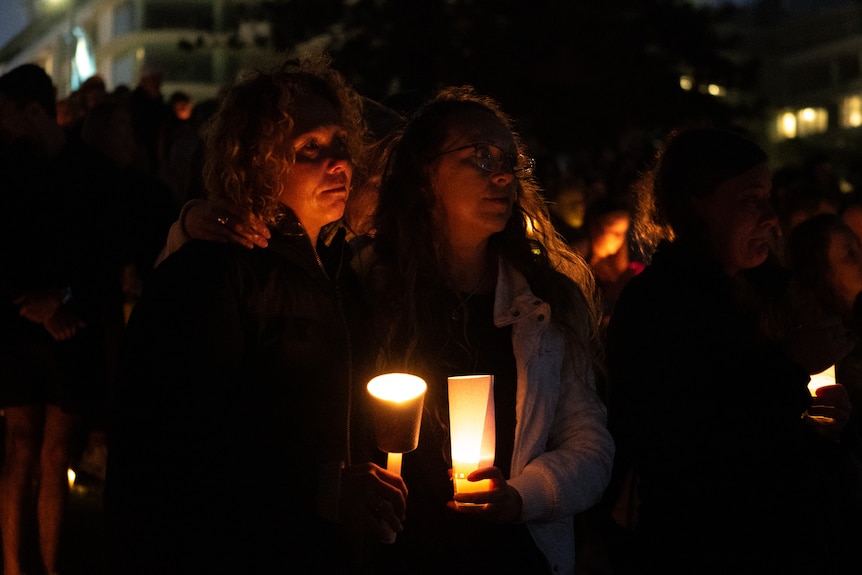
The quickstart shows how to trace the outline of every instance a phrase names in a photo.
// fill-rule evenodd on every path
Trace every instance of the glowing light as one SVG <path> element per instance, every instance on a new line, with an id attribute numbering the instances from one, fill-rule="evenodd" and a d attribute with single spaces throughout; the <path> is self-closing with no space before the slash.
<path id="1" fill-rule="evenodd" d="M 367 386 L 368 390 L 373 396 L 387 401 L 399 403 L 415 399 L 426 391 L 427 387 L 426 383 L 420 378 L 409 374 L 391 373 L 378 376 L 369 381 Z"/>
<path id="2" fill-rule="evenodd" d="M 475 470 L 493 465 L 495 449 L 495 413 L 493 389 L 493 375 L 472 375 L 470 376 L 453 376 L 448 378 L 451 451 L 455 492 L 462 493 L 486 491 L 490 489 L 490 480 L 470 481 L 466 477 Z"/>
<path id="3" fill-rule="evenodd" d="M 718 97 L 723 96 L 727 93 L 726 92 L 725 88 L 719 85 L 715 84 L 709 84 L 707 87 L 707 91 L 710 95 Z"/>
<path id="4" fill-rule="evenodd" d="M 414 375 L 403 373 L 386 373 L 372 378 L 367 385 L 367 389 L 372 399 L 372 412 L 376 441 L 379 449 L 387 453 L 387 470 L 396 475 L 401 475 L 402 454 L 416 449 L 418 445 L 422 413 L 427 385 L 423 379 Z M 382 542 L 392 544 L 396 538 L 396 533 L 384 521 L 383 526 L 385 533 Z"/>
<path id="5" fill-rule="evenodd" d="M 829 385 L 835 385 L 836 381 L 835 366 L 833 365 L 819 373 L 811 375 L 808 387 L 810 393 L 814 398 L 816 395 L 816 390 L 821 387 Z"/>
<path id="6" fill-rule="evenodd" d="M 859 127 L 862 123 L 862 97 L 857 95 L 844 98 L 841 105 L 842 123 L 842 127 Z"/>
<path id="7" fill-rule="evenodd" d="M 791 112 L 785 112 L 779 116 L 777 129 L 779 137 L 787 139 L 795 138 L 797 131 L 797 123 L 795 114 Z"/>
<path id="8" fill-rule="evenodd" d="M 823 108 L 806 107 L 798 112 L 797 134 L 802 137 L 825 132 L 828 128 L 828 112 Z"/>
<path id="9" fill-rule="evenodd" d="M 75 55 L 72 63 L 73 67 L 72 89 L 78 89 L 85 80 L 96 74 L 96 70 L 95 61 L 88 37 L 85 31 L 79 27 L 75 27 L 73 31 L 73 35 L 75 39 Z"/>
<path id="10" fill-rule="evenodd" d="M 387 373 L 375 377 L 368 382 L 367 389 L 373 399 L 372 406 L 375 432 L 378 448 L 388 454 L 387 469 L 400 476 L 401 454 L 414 450 L 418 445 L 422 411 L 427 384 L 421 377 L 404 373 Z"/>
<path id="11" fill-rule="evenodd" d="M 680 76 L 679 82 L 680 86 L 683 90 L 688 91 L 692 90 L 694 86 L 694 81 L 693 77 L 686 75 Z"/>

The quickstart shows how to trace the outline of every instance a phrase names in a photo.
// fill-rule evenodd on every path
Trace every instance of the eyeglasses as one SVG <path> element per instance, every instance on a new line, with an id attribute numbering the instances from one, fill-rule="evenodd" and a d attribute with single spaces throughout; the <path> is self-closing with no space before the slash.
<path id="1" fill-rule="evenodd" d="M 518 176 L 522 175 L 529 176 L 535 168 L 535 160 L 523 154 L 508 154 L 501 148 L 495 145 L 486 143 L 475 143 L 438 153 L 436 157 L 472 148 L 474 152 L 471 159 L 480 169 L 489 172 L 494 172 L 504 168 Z"/>

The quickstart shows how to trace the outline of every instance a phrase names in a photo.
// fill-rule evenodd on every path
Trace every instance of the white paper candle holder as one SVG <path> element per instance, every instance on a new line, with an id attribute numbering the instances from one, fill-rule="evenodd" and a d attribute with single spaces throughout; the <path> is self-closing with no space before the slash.
<path id="1" fill-rule="evenodd" d="M 481 492 L 490 490 L 490 480 L 470 481 L 466 477 L 476 469 L 493 466 L 495 453 L 495 417 L 493 387 L 493 375 L 464 375 L 448 377 L 450 437 L 453 475 L 455 493 Z M 461 503 L 456 503 L 460 505 L 470 505 Z"/>

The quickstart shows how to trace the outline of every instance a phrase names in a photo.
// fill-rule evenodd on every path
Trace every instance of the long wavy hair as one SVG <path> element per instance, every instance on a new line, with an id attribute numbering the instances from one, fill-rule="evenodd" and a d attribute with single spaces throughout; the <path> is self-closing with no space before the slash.
<path id="1" fill-rule="evenodd" d="M 512 132 L 519 154 L 526 151 L 509 118 L 494 99 L 480 94 L 469 85 L 442 89 L 412 116 L 402 130 L 391 154 L 383 178 L 375 221 L 375 262 L 372 291 L 376 296 L 382 319 L 384 363 L 390 367 L 409 368 L 424 328 L 437 320 L 431 316 L 427 303 L 435 294 L 447 289 L 449 269 L 444 254 L 444 238 L 435 226 L 432 215 L 437 201 L 431 178 L 434 159 L 453 130 L 457 130 L 456 120 L 463 111 L 474 109 L 491 112 Z M 596 362 L 591 367 L 600 368 L 600 348 L 598 335 L 599 309 L 594 279 L 587 263 L 572 250 L 553 226 L 546 202 L 535 178 L 519 175 L 517 192 L 511 216 L 503 230 L 491 236 L 488 247 L 524 274 L 535 294 L 549 301 L 553 310 L 553 318 L 568 336 L 572 350 L 580 349 Z"/>
<path id="2" fill-rule="evenodd" d="M 343 76 L 331 67 L 331 60 L 322 54 L 299 60 L 289 60 L 270 72 L 254 72 L 229 88 L 221 99 L 220 106 L 206 134 L 206 151 L 203 172 L 208 198 L 225 205 L 234 212 L 259 218 L 269 226 L 275 226 L 283 213 L 279 200 L 288 174 L 295 162 L 293 142 L 296 117 L 303 112 L 299 103 L 306 96 L 323 98 L 331 104 L 338 114 L 340 124 L 346 130 L 348 153 L 357 171 L 361 173 L 366 131 L 361 97 L 349 86 Z"/>

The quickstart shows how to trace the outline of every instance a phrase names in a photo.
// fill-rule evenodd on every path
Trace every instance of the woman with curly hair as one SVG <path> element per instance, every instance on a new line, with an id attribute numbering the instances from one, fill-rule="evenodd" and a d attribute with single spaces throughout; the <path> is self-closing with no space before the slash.
<path id="1" fill-rule="evenodd" d="M 573 573 L 575 559 L 573 516 L 598 502 L 610 476 L 614 446 L 605 424 L 605 408 L 595 388 L 600 368 L 596 295 L 590 270 L 555 231 L 532 172 L 533 164 L 499 103 L 467 86 L 443 89 L 410 118 L 392 152 L 380 190 L 373 243 L 358 258 L 373 310 L 371 334 L 379 334 L 377 371 L 405 371 L 422 376 L 428 384 L 418 449 L 403 456 L 403 475 L 409 491 L 406 523 L 395 544 L 379 553 L 380 572 L 442 573 L 511 572 L 538 573 Z M 475 471 L 468 480 L 490 479 L 490 490 L 473 493 L 452 493 L 447 377 L 470 374 L 492 374 L 496 427 L 496 454 L 493 466 Z"/>
<path id="2" fill-rule="evenodd" d="M 365 129 L 359 97 L 323 59 L 289 63 L 270 73 L 254 73 L 227 90 L 208 135 L 204 175 L 210 201 L 268 228 L 268 248 L 249 250 L 234 243 L 188 241 L 159 265 L 131 315 L 126 335 L 121 379 L 114 398 L 106 490 L 111 572 L 128 574 L 249 573 L 314 566 L 315 572 L 348 572 L 352 566 L 355 528 L 367 527 L 379 538 L 383 521 L 398 531 L 407 493 L 400 478 L 372 464 L 353 465 L 352 442 L 361 426 L 355 416 L 356 391 L 351 388 L 352 356 L 347 326 L 360 311 L 342 233 L 324 244 L 321 229 L 342 217 L 361 153 Z"/>

